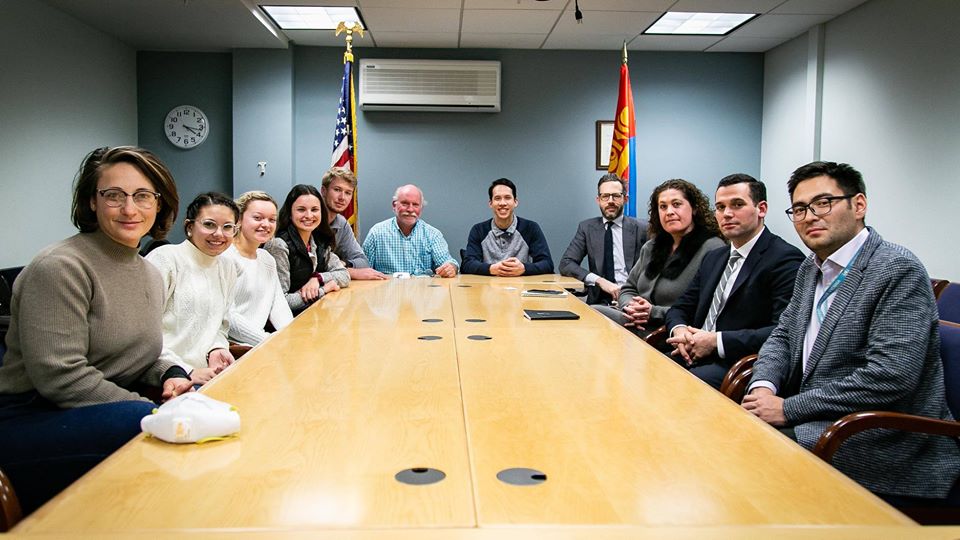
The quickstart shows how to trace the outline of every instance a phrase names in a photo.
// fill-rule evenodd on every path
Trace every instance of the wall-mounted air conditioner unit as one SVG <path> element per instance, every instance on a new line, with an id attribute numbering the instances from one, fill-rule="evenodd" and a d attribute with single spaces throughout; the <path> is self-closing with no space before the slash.
<path id="1" fill-rule="evenodd" d="M 362 110 L 481 112 L 497 112 L 501 111 L 500 94 L 500 82 L 501 66 L 499 61 L 406 60 L 401 59 L 360 59 L 359 105 Z"/>

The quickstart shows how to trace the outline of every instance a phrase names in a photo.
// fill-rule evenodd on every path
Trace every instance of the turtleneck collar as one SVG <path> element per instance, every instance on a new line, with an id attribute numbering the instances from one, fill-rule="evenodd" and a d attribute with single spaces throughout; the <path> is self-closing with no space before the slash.
<path id="1" fill-rule="evenodd" d="M 90 237 L 94 244 L 106 254 L 111 259 L 117 261 L 127 261 L 136 259 L 139 255 L 138 248 L 131 247 L 118 243 L 98 228 L 97 230 L 89 233 L 80 233 Z"/>
<path id="2" fill-rule="evenodd" d="M 182 250 L 198 265 L 204 267 L 210 266 L 216 264 L 216 257 L 208 255 L 195 246 L 188 238 L 180 244 Z"/>

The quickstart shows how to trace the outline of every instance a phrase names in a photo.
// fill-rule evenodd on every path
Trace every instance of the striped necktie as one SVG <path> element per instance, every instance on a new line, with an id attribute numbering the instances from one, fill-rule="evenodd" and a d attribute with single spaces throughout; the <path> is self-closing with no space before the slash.
<path id="1" fill-rule="evenodd" d="M 727 284 L 731 276 L 736 270 L 742 260 L 742 256 L 738 251 L 734 250 L 731 254 L 727 265 L 719 283 L 715 291 L 708 314 L 703 327 L 704 331 L 714 331 L 718 315 L 725 302 Z"/>

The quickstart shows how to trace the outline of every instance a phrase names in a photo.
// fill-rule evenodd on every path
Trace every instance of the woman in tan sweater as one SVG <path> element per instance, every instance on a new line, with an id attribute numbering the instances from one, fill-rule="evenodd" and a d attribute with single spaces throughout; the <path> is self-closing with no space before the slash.
<path id="1" fill-rule="evenodd" d="M 97 149 L 87 156 L 75 180 L 72 221 L 81 232 L 41 251 L 16 279 L 11 306 L 12 314 L 0 378 L 0 466 L 11 479 L 25 513 L 29 513 L 141 431 L 138 422 L 156 406 L 135 391 L 139 387 L 160 387 L 163 400 L 191 389 L 187 373 L 172 362 L 158 360 L 161 349 L 162 288 L 159 273 L 137 254 L 142 236 L 165 237 L 177 212 L 178 195 L 170 171 L 149 151 L 131 147 Z"/>

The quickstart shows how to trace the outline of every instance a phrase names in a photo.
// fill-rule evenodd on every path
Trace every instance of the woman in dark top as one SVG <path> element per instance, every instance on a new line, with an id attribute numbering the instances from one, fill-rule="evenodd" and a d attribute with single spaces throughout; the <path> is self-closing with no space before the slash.
<path id="1" fill-rule="evenodd" d="M 348 271 L 334 251 L 335 235 L 328 223 L 327 209 L 318 190 L 311 185 L 299 184 L 292 188 L 279 212 L 277 236 L 263 246 L 276 259 L 278 275 L 288 303 L 293 313 L 297 314 L 326 294 L 348 286 L 350 279 Z"/>

